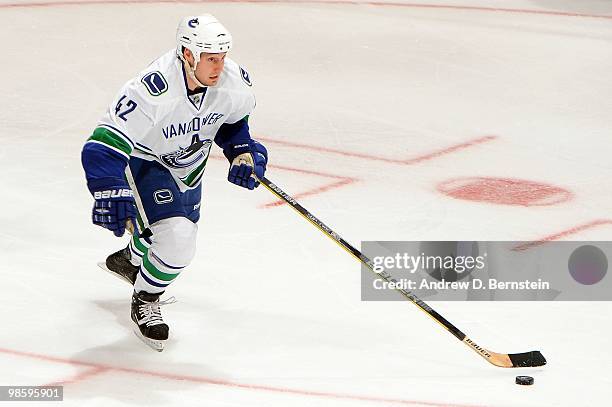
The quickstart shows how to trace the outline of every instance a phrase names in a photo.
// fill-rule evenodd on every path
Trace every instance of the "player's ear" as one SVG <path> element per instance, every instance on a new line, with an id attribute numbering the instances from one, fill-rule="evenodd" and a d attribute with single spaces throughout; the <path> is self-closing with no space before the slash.
<path id="1" fill-rule="evenodd" d="M 186 61 L 187 60 L 193 67 L 193 64 L 194 60 L 192 52 L 187 48 L 183 47 L 183 55 Z"/>

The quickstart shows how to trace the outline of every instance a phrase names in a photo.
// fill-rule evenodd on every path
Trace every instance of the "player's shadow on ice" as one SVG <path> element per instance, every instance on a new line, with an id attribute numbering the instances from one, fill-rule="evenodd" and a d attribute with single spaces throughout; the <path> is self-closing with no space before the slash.
<path id="1" fill-rule="evenodd" d="M 144 344 L 132 331 L 133 324 L 130 317 L 129 296 L 127 301 L 97 301 L 93 303 L 98 307 L 114 315 L 119 329 L 126 333 L 120 340 L 108 344 L 102 337 L 99 341 L 107 344 L 77 352 L 70 359 L 74 362 L 76 369 L 73 377 L 66 380 L 64 391 L 64 401 L 95 399 L 112 399 L 135 405 L 171 405 L 176 399 L 176 395 L 206 385 L 205 380 L 226 376 L 221 372 L 215 372 L 204 364 L 176 362 L 177 356 L 172 350 L 172 335 L 164 352 L 157 352 Z M 98 367 L 108 367 L 109 369 L 100 373 L 93 371 Z M 87 401 L 83 401 L 82 405 L 88 405 Z M 87 372 L 94 372 L 90 377 Z M 190 377 L 194 380 L 186 379 Z"/>

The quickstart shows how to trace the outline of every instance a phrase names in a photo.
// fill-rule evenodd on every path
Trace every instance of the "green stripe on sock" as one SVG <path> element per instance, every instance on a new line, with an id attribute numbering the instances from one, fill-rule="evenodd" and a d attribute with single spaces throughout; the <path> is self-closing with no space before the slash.
<path id="1" fill-rule="evenodd" d="M 135 236 L 133 236 L 133 242 L 137 249 L 145 255 L 145 258 L 148 251 L 148 248 L 141 243 L 139 238 Z"/>
<path id="2" fill-rule="evenodd" d="M 130 155 L 132 151 L 131 145 L 122 138 L 109 130 L 105 128 L 98 127 L 94 131 L 92 135 L 88 140 L 97 141 L 103 143 L 120 150 L 128 155 Z"/>
<path id="3" fill-rule="evenodd" d="M 165 281 L 171 281 L 175 279 L 180 273 L 175 274 L 171 274 L 165 273 L 159 270 L 149 261 L 148 256 L 143 256 L 143 264 L 146 270 L 154 277 L 160 280 Z"/>

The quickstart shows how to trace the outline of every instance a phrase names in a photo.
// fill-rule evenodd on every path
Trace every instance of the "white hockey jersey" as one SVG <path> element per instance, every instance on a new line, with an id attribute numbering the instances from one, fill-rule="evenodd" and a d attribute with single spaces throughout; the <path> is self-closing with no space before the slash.
<path id="1" fill-rule="evenodd" d="M 189 96 L 183 66 L 173 49 L 155 61 L 139 74 L 124 85 L 108 108 L 89 141 L 102 144 L 125 156 L 157 161 L 169 171 L 182 191 L 197 187 L 201 180 L 215 135 L 223 123 L 235 123 L 251 113 L 255 106 L 255 100 L 248 73 L 226 56 L 224 69 L 216 86 L 206 88 L 204 93 Z"/>

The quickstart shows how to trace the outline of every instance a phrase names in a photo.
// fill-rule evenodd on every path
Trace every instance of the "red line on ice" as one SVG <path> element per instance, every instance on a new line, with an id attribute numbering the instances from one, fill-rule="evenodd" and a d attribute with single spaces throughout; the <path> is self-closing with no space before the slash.
<path id="1" fill-rule="evenodd" d="M 392 164 L 409 165 L 414 165 L 429 160 L 470 147 L 497 139 L 497 136 L 484 136 L 469 140 L 444 148 L 414 157 L 406 159 L 398 159 L 369 154 L 330 148 L 316 145 L 312 145 L 265 137 L 258 137 L 259 140 L 276 144 L 308 150 L 364 159 L 383 162 Z"/>
<path id="2" fill-rule="evenodd" d="M 416 164 L 454 152 L 460 150 L 477 145 L 483 143 L 491 141 L 497 138 L 496 136 L 485 136 L 470 140 L 439 150 L 426 154 L 409 159 L 404 161 L 406 165 Z"/>
<path id="3" fill-rule="evenodd" d="M 267 166 L 267 168 L 273 168 L 281 170 L 303 174 L 335 179 L 334 181 L 324 184 L 315 188 L 294 194 L 293 197 L 297 199 L 315 195 L 348 185 L 358 181 L 358 179 L 350 177 L 315 171 L 298 168 L 272 164 Z M 281 200 L 277 200 L 260 206 L 260 208 L 269 208 L 283 205 L 286 203 Z M 221 160 L 225 160 L 225 158 L 217 155 L 211 155 L 211 159 Z"/>
<path id="4" fill-rule="evenodd" d="M 99 366 L 97 367 L 93 367 L 85 370 L 68 379 L 63 380 L 59 380 L 51 383 L 46 384 L 43 386 L 56 386 L 72 384 L 79 382 L 108 371 L 109 369 L 105 367 Z"/>
<path id="5" fill-rule="evenodd" d="M 502 13 L 511 13 L 541 15 L 569 17 L 597 18 L 602 19 L 612 19 L 612 15 L 605 15 L 559 11 L 510 8 L 502 8 L 478 6 L 452 5 L 439 4 L 439 5 L 416 3 L 400 3 L 380 1 L 338 0 L 130 0 L 124 1 L 120 0 L 116 1 L 110 0 L 79 0 L 73 1 L 29 2 L 0 4 L 0 8 L 22 8 L 45 7 L 80 5 L 121 4 L 153 4 L 160 3 L 183 4 L 230 3 L 274 3 L 290 4 L 294 3 L 299 4 L 332 4 L 363 5 L 395 7 L 437 9 L 472 11 Z"/>
<path id="6" fill-rule="evenodd" d="M 534 247 L 540 246 L 548 242 L 555 241 L 580 232 L 585 230 L 604 225 L 608 225 L 612 224 L 612 220 L 606 219 L 598 219 L 560 232 L 543 237 L 534 241 L 529 242 L 519 245 L 518 245 L 511 249 L 514 251 L 522 251 L 530 249 Z"/>
<path id="7" fill-rule="evenodd" d="M 106 371 L 110 371 L 143 376 L 148 376 L 167 380 L 186 381 L 197 383 L 214 385 L 226 387 L 297 395 L 336 399 L 344 399 L 389 404 L 398 404 L 414 406 L 447 407 L 479 407 L 474 405 L 438 403 L 434 402 L 367 396 L 352 394 L 315 391 L 281 387 L 252 384 L 209 378 L 201 376 L 195 376 L 172 374 L 146 370 L 120 367 L 90 362 L 85 362 L 29 352 L 0 348 L 0 353 L 16 356 L 25 357 L 42 361 L 88 367 L 93 368 L 88 370 L 84 373 L 82 378 L 85 379 L 85 373 L 90 372 L 98 374 Z M 90 378 L 94 374 L 89 374 Z M 73 383 L 71 381 L 63 383 Z"/>
<path id="8" fill-rule="evenodd" d="M 359 180 L 354 178 L 313 171 L 277 165 L 273 165 L 272 168 L 305 174 L 336 179 L 336 180 L 318 187 L 292 195 L 293 198 L 298 199 L 319 194 L 333 189 L 338 188 L 354 183 Z M 286 204 L 283 200 L 278 200 L 276 201 L 262 205 L 261 208 L 270 208 Z"/>

